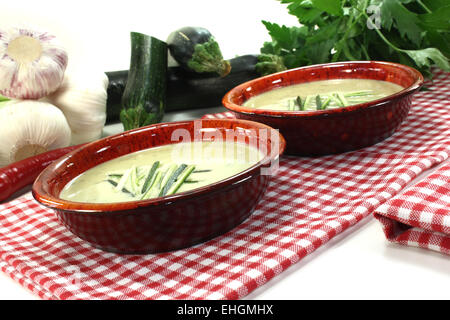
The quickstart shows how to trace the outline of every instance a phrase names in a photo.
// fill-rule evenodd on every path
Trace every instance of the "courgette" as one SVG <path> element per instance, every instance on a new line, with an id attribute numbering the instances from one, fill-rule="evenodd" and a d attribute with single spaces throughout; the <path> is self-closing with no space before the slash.
<path id="1" fill-rule="evenodd" d="M 167 68 L 167 96 L 165 112 L 169 112 L 204 108 L 220 106 L 223 96 L 234 87 L 242 83 L 258 77 L 259 73 L 255 71 L 255 66 L 258 62 L 258 55 L 244 55 L 229 60 L 231 67 L 230 73 L 224 77 L 220 77 L 214 74 L 199 74 L 187 71 L 183 68 L 179 66 Z M 122 107 L 120 102 L 123 90 L 127 84 L 128 70 L 122 70 L 120 71 L 106 72 L 109 79 L 107 107 L 107 123 L 117 122 Z"/>
<path id="2" fill-rule="evenodd" d="M 169 50 L 172 56 L 184 70 L 200 73 L 216 73 L 220 76 L 226 76 L 230 71 L 230 63 L 224 59 L 218 44 L 212 35 L 207 29 L 200 27 L 192 27 L 188 26 L 177 30 L 171 33 L 167 40 Z"/>
<path id="3" fill-rule="evenodd" d="M 120 113 L 120 120 L 123 124 L 125 130 L 136 128 L 155 123 L 160 122 L 163 116 L 166 103 L 167 77 L 167 44 L 159 39 L 141 33 L 131 32 L 131 52 L 130 69 L 121 100 L 122 107 Z"/>

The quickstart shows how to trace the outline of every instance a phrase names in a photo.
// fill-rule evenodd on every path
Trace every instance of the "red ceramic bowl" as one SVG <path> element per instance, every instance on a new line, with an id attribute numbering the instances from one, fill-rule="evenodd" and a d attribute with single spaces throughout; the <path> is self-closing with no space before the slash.
<path id="1" fill-rule="evenodd" d="M 152 253 L 173 250 L 189 246 L 210 239 L 231 229 L 247 218 L 266 189 L 271 175 L 261 174 L 261 169 L 269 167 L 282 153 L 285 147 L 285 141 L 278 131 L 259 123 L 241 120 L 197 120 L 153 125 L 129 131 L 90 143 L 70 153 L 54 162 L 41 173 L 34 183 L 32 190 L 33 195 L 38 202 L 55 210 L 58 218 L 71 232 L 95 246 L 104 250 L 122 253 Z M 79 203 L 60 199 L 59 194 L 66 184 L 81 173 L 101 163 L 132 152 L 177 142 L 171 137 L 175 130 L 187 130 L 192 141 L 204 140 L 211 141 L 218 139 L 216 134 L 236 133 L 232 140 L 254 144 L 262 151 L 267 150 L 266 155 L 261 161 L 243 172 L 213 184 L 186 192 L 150 200 L 115 203 Z"/>
<path id="2" fill-rule="evenodd" d="M 223 105 L 234 113 L 238 119 L 245 119 L 260 122 L 280 130 L 287 143 L 286 153 L 297 155 L 312 156 L 339 153 L 362 148 L 379 142 L 392 135 L 408 114 L 411 105 L 412 95 L 423 85 L 423 76 L 415 69 L 399 64 L 386 62 L 368 61 L 351 61 L 309 66 L 293 69 L 255 79 L 242 84 L 234 88 L 223 97 Z M 388 81 L 403 86 L 403 90 L 395 94 L 371 102 L 334 109 L 315 111 L 276 111 L 250 108 L 242 106 L 245 101 L 254 96 L 273 89 L 313 81 L 344 78 L 359 79 L 368 79 Z"/>

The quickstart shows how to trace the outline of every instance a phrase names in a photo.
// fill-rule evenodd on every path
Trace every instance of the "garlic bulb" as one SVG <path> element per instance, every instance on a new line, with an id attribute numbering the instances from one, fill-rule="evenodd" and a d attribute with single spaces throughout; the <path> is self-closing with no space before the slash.
<path id="1" fill-rule="evenodd" d="M 34 31 L 22 28 L 13 28 L 9 30 L 0 30 L 0 94 L 8 97 L 22 99 L 38 99 L 45 96 L 54 91 L 61 85 L 68 60 L 67 53 L 56 41 L 54 36 L 46 32 Z"/>
<path id="2" fill-rule="evenodd" d="M 106 121 L 106 108 L 107 96 L 108 78 L 104 72 L 99 72 L 87 71 L 83 72 L 79 71 L 79 73 L 67 73 L 63 83 L 59 89 L 54 93 L 43 99 L 60 108 L 64 114 L 72 131 L 72 139 L 71 144 L 77 144 L 89 142 L 96 140 L 100 138 Z"/>
<path id="3" fill-rule="evenodd" d="M 56 107 L 48 103 L 28 100 L 22 101 L 13 101 L 0 109 L 0 167 L 54 149 L 68 146 L 70 143 L 71 133 L 70 128 L 63 113 Z"/>
<path id="4" fill-rule="evenodd" d="M 10 99 L 0 99 L 0 108 L 2 108 L 8 105 L 10 105 L 21 101 L 22 100 Z"/>

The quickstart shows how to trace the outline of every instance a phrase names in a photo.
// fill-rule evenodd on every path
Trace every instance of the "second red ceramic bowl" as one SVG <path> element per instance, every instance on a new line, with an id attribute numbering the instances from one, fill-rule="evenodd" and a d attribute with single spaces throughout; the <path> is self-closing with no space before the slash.
<path id="1" fill-rule="evenodd" d="M 54 162 L 42 172 L 35 182 L 32 189 L 33 195 L 38 202 L 55 210 L 59 220 L 73 233 L 96 247 L 109 251 L 124 253 L 151 253 L 167 251 L 187 247 L 212 238 L 233 228 L 250 216 L 255 206 L 266 190 L 270 177 L 269 170 L 264 174 L 263 168 L 269 169 L 283 152 L 285 147 L 285 141 L 277 131 L 263 124 L 240 120 L 197 120 L 191 121 L 158 124 L 129 131 L 90 143 Z M 154 147 L 181 142 L 194 141 L 215 141 L 221 137 L 230 137 L 235 141 L 250 144 L 262 151 L 264 158 L 248 169 L 226 179 L 209 185 L 178 194 L 147 200 L 113 203 L 84 203 L 67 201 L 60 198 L 59 194 L 66 184 L 83 172 L 103 162 L 134 152 Z M 177 132 L 184 133 L 182 141 L 173 138 Z"/>
<path id="2" fill-rule="evenodd" d="M 423 77 L 417 70 L 400 64 L 375 61 L 351 61 L 309 66 L 285 71 L 252 80 L 235 87 L 224 96 L 223 105 L 235 114 L 237 118 L 261 122 L 279 130 L 286 140 L 287 144 L 286 153 L 295 155 L 312 156 L 339 153 L 366 147 L 381 141 L 392 135 L 406 117 L 411 105 L 412 95 L 423 85 Z M 376 100 L 343 108 L 315 111 L 276 111 L 250 108 L 243 106 L 244 102 L 254 96 L 270 90 L 291 85 L 329 79 L 368 79 L 388 81 L 403 86 L 403 90 L 395 94 Z"/>

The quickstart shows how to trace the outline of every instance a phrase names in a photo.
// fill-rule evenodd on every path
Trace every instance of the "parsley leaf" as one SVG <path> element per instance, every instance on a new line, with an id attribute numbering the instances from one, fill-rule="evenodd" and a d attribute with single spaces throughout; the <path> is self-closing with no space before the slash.
<path id="1" fill-rule="evenodd" d="M 433 61 L 437 66 L 443 70 L 450 70 L 450 65 L 449 61 L 438 49 L 434 48 L 428 48 L 420 50 L 405 50 L 405 53 L 409 55 L 417 64 L 420 67 L 430 67 Z"/>
<path id="2" fill-rule="evenodd" d="M 383 26 L 390 26 L 386 29 L 390 30 L 392 24 L 394 25 L 402 37 L 407 37 L 412 41 L 418 46 L 421 42 L 421 34 L 422 30 L 418 25 L 420 21 L 416 14 L 407 10 L 398 0 L 384 0 L 380 7 L 381 22 Z"/>
<path id="3" fill-rule="evenodd" d="M 415 67 L 426 75 L 431 75 L 431 67 L 435 65 L 443 70 L 450 71 L 450 18 L 450 9 L 449 0 L 280 0 L 281 4 L 287 4 L 287 11 L 298 18 L 299 26 L 289 27 L 266 21 L 262 21 L 271 36 L 271 41 L 264 44 L 260 52 L 281 57 L 286 67 L 291 68 L 312 64 L 350 60 L 380 60 L 397 62 Z"/>
<path id="4" fill-rule="evenodd" d="M 311 0 L 313 7 L 314 5 L 317 9 L 322 10 L 330 14 L 335 15 L 342 15 L 343 13 L 343 9 L 341 5 L 341 1 L 339 0 Z"/>

